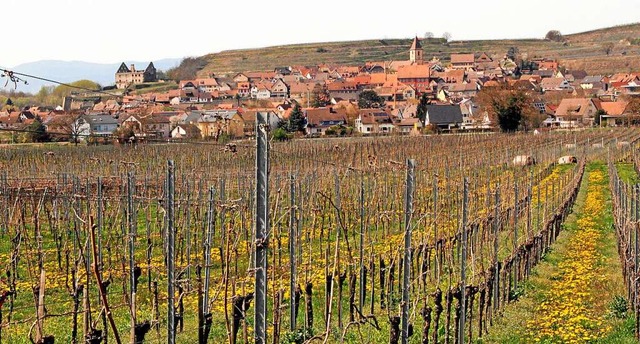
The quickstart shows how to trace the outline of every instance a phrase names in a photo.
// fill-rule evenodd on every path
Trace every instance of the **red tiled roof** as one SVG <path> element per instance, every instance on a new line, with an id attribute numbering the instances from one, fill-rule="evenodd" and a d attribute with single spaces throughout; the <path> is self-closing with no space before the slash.
<path id="1" fill-rule="evenodd" d="M 429 63 L 425 65 L 415 65 L 403 66 L 398 69 L 397 76 L 398 79 L 408 79 L 425 78 L 429 78 L 431 74 L 431 69 Z"/>
<path id="2" fill-rule="evenodd" d="M 334 109 L 327 107 L 323 108 L 313 108 L 303 109 L 303 112 L 306 113 L 308 125 L 319 125 L 323 121 L 346 121 L 346 111 L 343 109 Z"/>
<path id="3" fill-rule="evenodd" d="M 622 101 L 617 101 L 615 102 L 601 102 L 601 108 L 605 111 L 606 111 L 608 115 L 616 116 L 624 114 L 628 104 L 628 102 Z"/>
<path id="4" fill-rule="evenodd" d="M 457 63 L 474 63 L 475 59 L 473 54 L 451 54 L 451 62 L 452 64 Z"/>

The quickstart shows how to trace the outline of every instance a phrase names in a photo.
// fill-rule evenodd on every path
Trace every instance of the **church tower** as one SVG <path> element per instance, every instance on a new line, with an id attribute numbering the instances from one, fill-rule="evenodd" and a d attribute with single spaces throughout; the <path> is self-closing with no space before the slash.
<path id="1" fill-rule="evenodd" d="M 413 63 L 422 64 L 423 60 L 423 51 L 419 40 L 417 36 L 414 39 L 409 52 L 410 54 L 410 58 L 409 60 Z"/>

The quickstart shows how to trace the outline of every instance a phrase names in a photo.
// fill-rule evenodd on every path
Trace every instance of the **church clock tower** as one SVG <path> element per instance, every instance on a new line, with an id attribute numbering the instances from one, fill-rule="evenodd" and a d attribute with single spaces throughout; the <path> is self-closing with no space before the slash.
<path id="1" fill-rule="evenodd" d="M 417 36 L 414 39 L 409 52 L 410 56 L 410 61 L 413 63 L 422 64 L 423 60 L 423 51 L 419 40 Z"/>

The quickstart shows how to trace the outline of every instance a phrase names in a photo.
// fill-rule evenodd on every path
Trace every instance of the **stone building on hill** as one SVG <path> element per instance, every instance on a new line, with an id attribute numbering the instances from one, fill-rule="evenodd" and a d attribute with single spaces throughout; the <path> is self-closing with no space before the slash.
<path id="1" fill-rule="evenodd" d="M 146 82 L 153 82 L 157 81 L 157 77 L 156 68 L 151 61 L 145 70 L 136 70 L 134 65 L 132 64 L 130 68 L 127 67 L 124 62 L 123 62 L 115 74 L 115 80 L 117 89 L 123 89 L 133 84 L 138 84 Z"/>

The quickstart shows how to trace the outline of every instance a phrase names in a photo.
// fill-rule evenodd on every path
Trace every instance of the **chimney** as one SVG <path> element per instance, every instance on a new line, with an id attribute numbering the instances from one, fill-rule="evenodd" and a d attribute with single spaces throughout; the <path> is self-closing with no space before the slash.
<path id="1" fill-rule="evenodd" d="M 135 68 L 134 64 L 131 64 L 130 70 L 132 71 L 130 72 L 135 72 Z"/>

